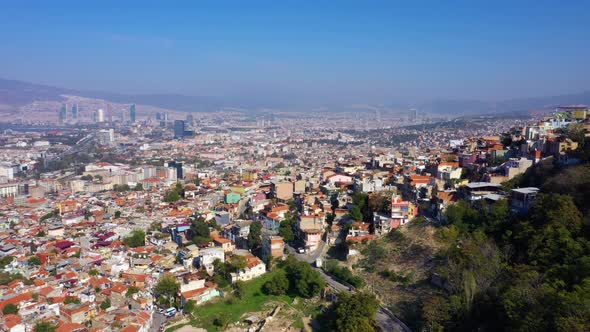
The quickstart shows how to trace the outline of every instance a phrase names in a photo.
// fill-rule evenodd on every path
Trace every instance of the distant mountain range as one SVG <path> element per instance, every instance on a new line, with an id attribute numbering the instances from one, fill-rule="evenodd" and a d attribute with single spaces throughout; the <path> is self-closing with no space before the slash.
<path id="1" fill-rule="evenodd" d="M 37 101 L 60 101 L 65 100 L 60 95 L 72 95 L 81 97 L 102 99 L 116 103 L 133 103 L 180 111 L 193 112 L 201 112 L 216 111 L 224 107 L 237 107 L 247 109 L 266 108 L 264 107 L 287 109 L 301 106 L 294 102 L 292 106 L 285 102 L 280 106 L 275 103 L 266 105 L 264 101 L 255 102 L 251 100 L 243 101 L 203 96 L 191 96 L 175 94 L 126 94 L 68 89 L 14 80 L 0 79 L 0 104 L 17 107 Z M 474 100 L 435 100 L 414 106 L 422 112 L 435 114 L 458 115 L 486 114 L 495 113 L 518 112 L 527 112 L 532 110 L 549 109 L 558 105 L 575 104 L 590 104 L 590 91 L 580 93 L 545 97 L 513 99 L 494 102 Z M 325 106 L 321 109 L 325 111 L 350 110 L 355 109 L 359 111 L 376 109 L 370 106 L 364 107 L 343 106 Z M 397 103 L 391 109 L 404 109 L 403 104 Z"/>
<path id="2" fill-rule="evenodd" d="M 61 101 L 65 100 L 61 95 L 70 95 L 89 98 L 102 99 L 115 103 L 133 103 L 154 106 L 173 110 L 190 112 L 207 111 L 215 111 L 224 106 L 222 102 L 212 97 L 189 96 L 174 94 L 142 94 L 136 95 L 94 91 L 89 91 L 61 88 L 44 85 L 14 80 L 0 79 L 0 104 L 15 106 L 22 106 L 37 101 Z"/>

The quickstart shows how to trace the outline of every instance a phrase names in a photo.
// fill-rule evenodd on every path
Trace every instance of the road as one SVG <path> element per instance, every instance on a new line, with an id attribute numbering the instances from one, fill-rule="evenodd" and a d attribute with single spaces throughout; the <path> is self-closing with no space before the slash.
<path id="1" fill-rule="evenodd" d="M 382 306 L 381 305 L 375 317 L 377 323 L 384 332 L 391 332 L 395 331 L 404 332 L 411 332 L 411 330 L 388 309 Z M 328 247 L 324 241 L 321 242 L 317 250 L 310 254 L 298 254 L 295 249 L 288 245 L 287 247 L 290 254 L 293 254 L 299 261 L 304 261 L 313 265 L 318 257 L 322 257 L 326 254 Z M 339 282 L 326 273 L 321 269 L 317 267 L 313 268 L 319 272 L 322 277 L 330 287 L 337 291 L 351 292 L 351 289 L 347 286 Z"/>
<path id="2" fill-rule="evenodd" d="M 306 263 L 314 264 L 317 259 L 321 256 L 322 257 L 326 254 L 328 247 L 325 241 L 321 240 L 319 244 L 317 249 L 310 254 L 304 253 L 306 254 L 301 254 L 297 253 L 297 250 L 291 246 L 292 245 L 287 244 L 287 248 L 288 252 L 297 258 L 298 260 L 308 262 Z"/>
<path id="3" fill-rule="evenodd" d="M 150 327 L 149 332 L 156 332 L 160 331 L 160 328 L 161 324 L 165 322 L 166 320 L 165 316 L 156 311 L 153 313 L 153 317 L 152 324 Z"/>

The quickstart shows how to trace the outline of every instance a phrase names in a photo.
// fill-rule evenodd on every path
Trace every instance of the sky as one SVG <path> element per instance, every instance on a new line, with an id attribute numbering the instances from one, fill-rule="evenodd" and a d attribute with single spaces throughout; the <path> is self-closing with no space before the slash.
<path id="1" fill-rule="evenodd" d="M 422 101 L 436 99 L 470 99 L 493 100 L 572 93 L 590 90 L 590 1 L 378 1 L 364 0 L 254 1 L 23 1 L 2 2 L 0 9 L 0 77 L 41 83 L 67 88 L 127 93 L 177 93 L 190 95 L 262 99 L 304 99 L 325 103 L 389 103 L 399 101 Z"/>

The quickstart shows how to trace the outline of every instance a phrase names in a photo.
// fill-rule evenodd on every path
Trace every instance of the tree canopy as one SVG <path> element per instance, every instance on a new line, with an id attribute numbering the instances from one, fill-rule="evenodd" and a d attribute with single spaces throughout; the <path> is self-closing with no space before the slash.
<path id="1" fill-rule="evenodd" d="M 331 325 L 333 330 L 344 332 L 373 332 L 378 330 L 376 327 L 375 316 L 379 308 L 379 304 L 374 295 L 366 292 L 362 292 L 350 294 L 346 292 L 341 292 L 338 296 L 338 300 L 335 305 L 333 312 L 330 316 Z"/>
<path id="2" fill-rule="evenodd" d="M 132 248 L 141 247 L 141 246 L 145 246 L 145 232 L 142 230 L 133 230 L 129 236 L 125 238 L 123 242 L 128 246 Z"/>
<path id="3" fill-rule="evenodd" d="M 254 221 L 250 226 L 250 231 L 248 235 L 248 245 L 251 250 L 255 250 L 261 247 L 261 235 L 262 225 L 260 221 Z"/>
<path id="4" fill-rule="evenodd" d="M 293 256 L 289 256 L 283 264 L 285 270 L 289 279 L 290 291 L 295 294 L 305 298 L 310 298 L 319 294 L 321 290 L 325 287 L 325 281 L 321 278 L 320 273 L 316 271 L 307 263 L 296 260 Z"/>
<path id="5" fill-rule="evenodd" d="M 211 242 L 211 238 L 210 233 L 209 224 L 205 222 L 202 218 L 199 217 L 192 221 L 190 228 L 193 243 L 197 245 L 205 245 Z"/>
<path id="6" fill-rule="evenodd" d="M 11 314 L 18 314 L 19 309 L 17 305 L 11 303 L 7 303 L 9 304 L 6 304 L 2 310 L 2 311 L 4 315 Z"/>
<path id="7" fill-rule="evenodd" d="M 158 281 L 154 289 L 156 293 L 160 299 L 160 303 L 171 306 L 175 304 L 178 293 L 180 289 L 180 285 L 174 276 L 168 275 L 163 275 Z"/>

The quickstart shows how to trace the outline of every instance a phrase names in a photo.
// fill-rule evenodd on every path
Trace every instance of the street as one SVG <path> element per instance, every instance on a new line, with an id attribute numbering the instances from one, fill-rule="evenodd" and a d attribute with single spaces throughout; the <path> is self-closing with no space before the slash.
<path id="1" fill-rule="evenodd" d="M 160 331 L 160 328 L 161 324 L 165 322 L 166 320 L 165 316 L 162 314 L 156 311 L 153 313 L 153 317 L 152 324 L 150 327 L 149 332 L 156 332 Z"/>
<path id="2" fill-rule="evenodd" d="M 316 259 L 320 257 L 323 259 L 328 249 L 328 247 L 324 241 L 321 241 L 317 250 L 310 254 L 301 254 L 297 253 L 296 249 L 288 245 L 287 246 L 289 253 L 291 254 L 299 260 L 312 264 L 315 270 L 319 272 L 322 277 L 330 287 L 337 291 L 342 291 L 351 292 L 351 289 L 347 286 L 342 284 L 327 274 L 320 268 L 315 266 Z M 387 308 L 381 306 L 378 311 L 375 318 L 378 324 L 384 332 L 396 331 L 405 332 L 411 332 L 411 330 L 400 320 L 391 313 Z"/>

